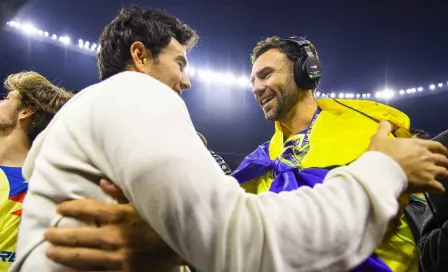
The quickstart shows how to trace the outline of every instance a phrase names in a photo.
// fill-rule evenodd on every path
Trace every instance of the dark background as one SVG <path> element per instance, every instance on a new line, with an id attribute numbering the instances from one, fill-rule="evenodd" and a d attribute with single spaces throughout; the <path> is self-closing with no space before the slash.
<path id="1" fill-rule="evenodd" d="M 75 44 L 79 38 L 96 41 L 105 25 L 124 7 L 135 4 L 163 9 L 192 26 L 201 35 L 201 41 L 189 56 L 192 66 L 249 75 L 250 71 L 249 55 L 256 42 L 265 37 L 275 35 L 285 37 L 295 35 L 308 37 L 316 46 L 325 69 L 321 87 L 327 91 L 360 93 L 373 92 L 387 87 L 397 90 L 421 86 L 426 89 L 421 95 L 408 95 L 391 100 L 390 104 L 407 113 L 411 118 L 413 127 L 424 129 L 434 135 L 448 127 L 448 117 L 444 110 L 448 93 L 445 87 L 432 92 L 427 91 L 429 84 L 448 83 L 448 1 L 406 1 L 402 0 L 326 1 L 216 1 L 194 0 L 185 1 L 159 0 L 152 1 L 78 0 L 36 0 L 22 9 L 16 17 L 23 22 L 28 21 L 45 30 L 59 34 L 68 34 Z M 255 102 L 249 88 L 196 81 L 193 77 L 193 88 L 183 94 L 196 126 L 208 139 L 210 147 L 225 157 L 233 167 L 248 153 L 270 138 L 274 126 L 265 120 L 261 110 Z M 76 91 L 98 81 L 95 57 L 36 40 L 4 29 L 0 34 L 0 74 L 3 78 L 10 73 L 32 69 L 71 90 Z"/>

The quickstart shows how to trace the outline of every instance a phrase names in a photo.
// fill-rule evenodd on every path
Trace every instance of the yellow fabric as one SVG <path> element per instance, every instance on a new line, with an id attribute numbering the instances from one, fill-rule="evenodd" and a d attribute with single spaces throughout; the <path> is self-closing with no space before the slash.
<path id="1" fill-rule="evenodd" d="M 330 99 L 319 99 L 317 102 L 322 111 L 316 121 L 309 137 L 311 148 L 302 163 L 304 168 L 315 167 L 324 167 L 336 165 L 343 165 L 348 163 L 359 157 L 367 148 L 371 137 L 377 131 L 378 123 L 351 109 L 345 107 Z M 371 101 L 343 100 L 337 100 L 374 118 L 379 121 L 387 120 L 402 131 L 409 131 L 410 125 L 410 120 L 408 116 L 401 112 L 391 107 Z M 269 153 L 271 160 L 276 159 L 282 152 L 284 142 L 280 124 L 276 121 L 275 128 L 275 133 L 271 140 L 269 148 Z M 410 133 L 408 133 L 407 137 L 411 137 Z"/>
<path id="2" fill-rule="evenodd" d="M 404 214 L 402 214 L 398 220 L 391 223 L 382 242 L 375 252 L 394 272 L 418 272 L 418 252 L 411 230 L 408 225 Z"/>
<path id="3" fill-rule="evenodd" d="M 260 193 L 269 191 L 269 189 L 274 179 L 272 171 L 270 171 L 258 179 L 251 180 L 247 182 L 242 183 L 240 187 L 244 188 L 247 193 L 256 194 L 260 194 Z"/>
<path id="4" fill-rule="evenodd" d="M 368 147 L 371 137 L 377 131 L 378 123 L 359 113 L 343 106 L 330 99 L 319 99 L 318 104 L 322 111 L 316 120 L 309 136 L 310 148 L 301 160 L 302 168 L 322 168 L 345 165 L 357 159 Z M 417 270 L 402 270 L 411 267 L 411 263 L 418 263 L 417 254 L 411 231 L 404 218 L 401 218 L 400 223 L 397 229 L 398 235 L 391 226 L 386 236 L 377 251 L 380 257 L 396 272 Z M 408 116 L 396 109 L 382 104 L 371 101 L 347 100 L 338 100 L 341 102 L 372 117 L 378 121 L 388 121 L 394 125 L 396 136 L 401 137 L 411 137 L 410 130 L 410 120 Z M 241 184 L 248 192 L 257 194 L 268 191 L 274 178 L 273 173 L 269 172 L 259 178 Z M 284 143 L 292 139 L 284 140 L 280 125 L 277 121 L 275 127 L 275 132 L 270 142 L 269 153 L 271 160 L 278 158 L 282 153 Z"/>
<path id="5" fill-rule="evenodd" d="M 370 142 L 370 138 L 377 131 L 378 123 L 366 117 L 361 114 L 343 106 L 330 99 L 319 99 L 317 102 L 322 111 L 316 120 L 309 136 L 310 145 L 310 149 L 301 161 L 303 168 L 320 167 L 322 168 L 332 166 L 345 165 L 353 161 L 361 155 L 367 148 Z M 338 100 L 346 105 L 365 113 L 379 121 L 387 120 L 393 124 L 400 133 L 400 137 L 411 137 L 409 132 L 410 124 L 410 120 L 408 116 L 396 109 L 376 102 L 364 100 Z M 278 158 L 282 152 L 284 143 L 290 140 L 294 135 L 285 141 L 282 133 L 280 124 L 275 121 L 275 132 L 270 142 L 269 149 L 269 155 L 271 160 Z M 271 171 L 264 176 L 244 183 L 241 186 L 251 193 L 260 193 L 268 191 L 272 182 L 273 176 Z"/>
<path id="6" fill-rule="evenodd" d="M 21 211 L 22 205 L 23 203 L 11 200 L 9 196 L 10 192 L 10 181 L 4 171 L 0 169 L 0 239 L 0 272 L 6 272 L 14 260 L 15 258 L 15 252 L 17 240 L 19 224 L 20 222 L 20 216 L 15 214 Z"/>

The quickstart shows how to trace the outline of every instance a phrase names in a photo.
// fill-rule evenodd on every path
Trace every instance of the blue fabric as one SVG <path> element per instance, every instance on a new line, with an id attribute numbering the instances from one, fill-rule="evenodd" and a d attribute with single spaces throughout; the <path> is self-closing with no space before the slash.
<path id="1" fill-rule="evenodd" d="M 299 138 L 297 141 L 293 140 L 288 141 L 284 146 L 283 152 L 280 157 L 272 161 L 269 156 L 269 142 L 258 147 L 254 152 L 247 156 L 233 174 L 240 184 L 260 177 L 269 171 L 273 171 L 274 179 L 270 187 L 269 191 L 277 193 L 284 191 L 290 191 L 295 190 L 303 186 L 313 187 L 317 184 L 322 183 L 329 170 L 320 168 L 312 168 L 302 169 L 301 164 L 301 159 L 305 156 L 309 149 L 309 145 L 302 145 L 306 138 L 299 142 Z M 353 270 L 355 272 L 393 272 L 378 256 L 374 254 Z M 301 133 L 307 133 L 306 131 Z"/>

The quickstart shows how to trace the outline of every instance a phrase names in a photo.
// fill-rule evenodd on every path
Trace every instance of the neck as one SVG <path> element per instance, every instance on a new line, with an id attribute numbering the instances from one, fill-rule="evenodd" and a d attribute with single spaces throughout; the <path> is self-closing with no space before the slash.
<path id="1" fill-rule="evenodd" d="M 285 139 L 289 138 L 290 136 L 298 133 L 303 130 L 307 129 L 318 107 L 317 102 L 312 95 L 307 95 L 300 98 L 298 104 L 297 102 L 284 119 L 279 120 L 283 134 Z"/>
<path id="2" fill-rule="evenodd" d="M 22 167 L 28 153 L 30 149 L 31 145 L 26 134 L 22 132 L 17 132 L 13 131 L 7 135 L 0 135 L 0 165 L 4 166 L 17 167 Z"/>

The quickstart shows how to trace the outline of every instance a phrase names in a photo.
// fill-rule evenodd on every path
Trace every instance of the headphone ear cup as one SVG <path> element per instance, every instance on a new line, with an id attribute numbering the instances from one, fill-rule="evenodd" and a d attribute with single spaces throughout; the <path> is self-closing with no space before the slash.
<path id="1" fill-rule="evenodd" d="M 319 60 L 313 57 L 304 58 L 306 57 L 300 57 L 295 64 L 295 77 L 296 83 L 301 89 L 305 90 L 314 89 L 319 82 L 322 72 L 322 67 Z"/>
<path id="2" fill-rule="evenodd" d="M 303 78 L 302 65 L 303 56 L 301 56 L 295 61 L 294 66 L 294 79 L 297 86 L 302 89 L 306 89 L 304 87 L 302 76 Z"/>
<path id="3" fill-rule="evenodd" d="M 296 83 L 298 87 L 304 90 L 314 89 L 315 87 L 315 80 L 309 77 L 307 70 L 307 65 L 309 65 L 311 59 L 304 56 L 301 56 L 296 60 L 294 70 L 294 78 Z"/>

